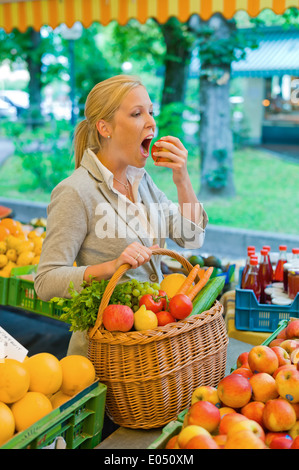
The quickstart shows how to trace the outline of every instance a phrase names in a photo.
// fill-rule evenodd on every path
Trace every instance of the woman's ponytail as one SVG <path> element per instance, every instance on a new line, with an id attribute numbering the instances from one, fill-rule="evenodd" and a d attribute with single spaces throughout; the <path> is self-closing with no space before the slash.
<path id="1" fill-rule="evenodd" d="M 75 164 L 75 168 L 77 169 L 80 165 L 84 152 L 88 147 L 88 123 L 86 119 L 85 119 L 78 124 L 77 125 L 75 131 L 74 138 L 74 142 Z"/>

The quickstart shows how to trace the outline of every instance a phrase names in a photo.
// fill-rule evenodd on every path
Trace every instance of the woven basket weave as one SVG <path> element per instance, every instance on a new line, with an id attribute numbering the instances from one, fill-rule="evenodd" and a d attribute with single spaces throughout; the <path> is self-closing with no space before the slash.
<path id="1" fill-rule="evenodd" d="M 125 271 L 132 267 L 128 264 L 124 264 L 117 270 L 108 283 L 99 308 L 97 320 L 93 328 L 89 330 L 88 358 L 94 363 L 98 379 L 107 386 L 106 413 L 116 424 L 124 427 L 145 429 L 161 427 L 177 417 L 180 412 L 190 405 L 192 394 L 196 387 L 203 385 L 217 386 L 218 382 L 224 377 L 226 365 L 228 337 L 222 314 L 224 308 L 217 300 L 210 310 L 183 320 L 150 330 L 123 332 L 109 332 L 102 326 L 102 314 L 108 304 L 115 286 Z M 152 253 L 158 255 L 167 255 L 181 262 L 189 272 L 193 266 L 182 256 L 170 250 L 158 249 Z"/>

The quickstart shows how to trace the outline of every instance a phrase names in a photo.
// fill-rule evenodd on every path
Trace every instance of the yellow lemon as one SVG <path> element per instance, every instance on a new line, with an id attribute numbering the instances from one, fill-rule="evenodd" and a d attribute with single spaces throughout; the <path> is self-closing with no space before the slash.
<path id="1" fill-rule="evenodd" d="M 24 240 L 26 241 L 22 241 L 20 245 L 17 246 L 16 250 L 18 255 L 19 255 L 24 252 L 26 252 L 33 251 L 34 247 L 34 243 L 33 242 L 29 240 Z"/>
<path id="2" fill-rule="evenodd" d="M 32 261 L 32 265 L 36 265 L 39 264 L 40 260 L 40 255 L 36 255 L 33 259 Z"/>
<path id="3" fill-rule="evenodd" d="M 14 262 L 9 260 L 7 264 L 3 269 L 4 272 L 7 273 L 7 276 L 4 277 L 10 277 L 11 273 L 11 271 L 14 267 L 18 266 Z"/>
<path id="4" fill-rule="evenodd" d="M 152 329 L 157 327 L 158 325 L 158 320 L 156 314 L 150 310 L 146 310 L 146 309 L 145 305 L 143 305 L 135 312 L 134 317 L 134 328 L 138 331 Z"/>
<path id="5" fill-rule="evenodd" d="M 168 297 L 171 298 L 175 295 L 183 283 L 185 281 L 186 277 L 183 273 L 173 273 L 168 275 L 164 278 L 160 284 L 160 289 L 165 291 Z"/>
<path id="6" fill-rule="evenodd" d="M 8 259 L 9 260 L 15 262 L 16 262 L 17 258 L 17 253 L 15 249 L 9 249 L 8 251 L 7 249 L 6 255 Z"/>
<path id="7" fill-rule="evenodd" d="M 15 236 L 11 235 L 9 235 L 5 240 L 7 245 L 7 249 L 16 249 L 22 242 L 22 240 Z"/>
<path id="8" fill-rule="evenodd" d="M 5 241 L 1 241 L 0 244 L 0 254 L 5 254 L 7 249 L 7 243 Z"/>
<path id="9" fill-rule="evenodd" d="M 35 253 L 32 251 L 24 251 L 18 256 L 17 261 L 17 265 L 20 266 L 26 266 L 32 264 L 32 262 L 35 256 Z"/>
<path id="10" fill-rule="evenodd" d="M 10 276 L 10 275 L 5 269 L 1 269 L 0 272 L 0 277 L 2 277 L 9 278 Z"/>
<path id="11" fill-rule="evenodd" d="M 0 268 L 2 268 L 7 265 L 8 261 L 8 259 L 6 255 L 4 254 L 0 254 Z"/>

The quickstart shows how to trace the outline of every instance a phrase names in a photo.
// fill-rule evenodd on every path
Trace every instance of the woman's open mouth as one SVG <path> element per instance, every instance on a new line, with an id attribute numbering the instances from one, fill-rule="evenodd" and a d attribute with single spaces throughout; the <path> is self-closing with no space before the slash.
<path id="1" fill-rule="evenodd" d="M 153 137 L 151 136 L 146 138 L 142 141 L 142 142 L 140 146 L 141 153 L 144 157 L 148 157 L 149 155 L 149 148 Z"/>

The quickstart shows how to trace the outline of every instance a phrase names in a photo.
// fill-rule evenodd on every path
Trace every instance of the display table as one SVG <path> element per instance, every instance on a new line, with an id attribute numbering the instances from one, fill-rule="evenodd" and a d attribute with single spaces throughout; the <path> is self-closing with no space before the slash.
<path id="1" fill-rule="evenodd" d="M 96 449 L 147 449 L 148 446 L 160 436 L 162 428 L 158 428 L 150 430 L 139 430 L 120 427 L 96 447 Z M 230 337 L 227 352 L 226 376 L 230 373 L 231 369 L 236 367 L 236 361 L 238 356 L 245 351 L 249 352 L 253 345 L 243 342 Z"/>

